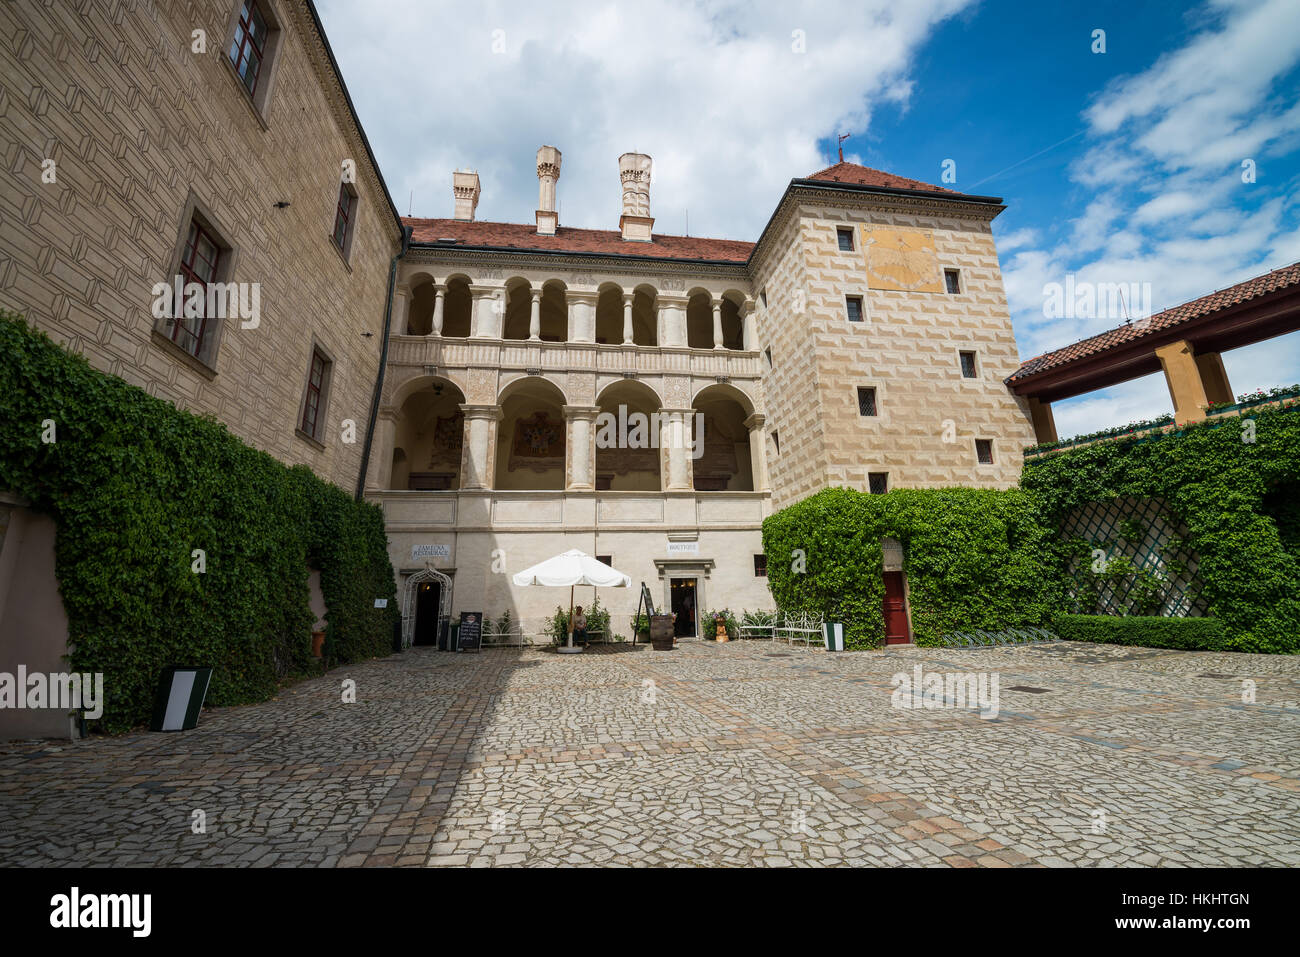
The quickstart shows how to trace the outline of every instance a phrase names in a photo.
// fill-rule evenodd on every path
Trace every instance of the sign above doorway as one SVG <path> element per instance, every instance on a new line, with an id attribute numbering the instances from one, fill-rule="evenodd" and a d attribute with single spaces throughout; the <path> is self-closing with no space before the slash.
<path id="1" fill-rule="evenodd" d="M 451 557 L 450 546 L 446 544 L 417 544 L 412 546 L 411 559 L 414 561 L 424 558 L 439 558 L 448 559 Z"/>

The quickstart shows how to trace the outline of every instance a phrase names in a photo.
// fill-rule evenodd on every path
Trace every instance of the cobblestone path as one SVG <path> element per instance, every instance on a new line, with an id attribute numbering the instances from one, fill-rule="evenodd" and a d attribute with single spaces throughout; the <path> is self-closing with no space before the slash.
<path id="1" fill-rule="evenodd" d="M 125 865 L 852 865 L 984 866 L 988 865 L 1300 865 L 1300 657 L 1173 652 L 1066 643 L 976 650 L 896 648 L 881 652 L 836 654 L 750 641 L 724 644 L 685 642 L 672 653 L 616 644 L 571 657 L 536 648 L 453 655 L 419 648 L 296 685 L 265 704 L 208 711 L 195 732 L 140 734 L 56 746 L 38 743 L 0 744 L 0 864 Z M 931 672 L 996 674 L 1000 712 L 991 720 L 968 708 L 914 709 L 891 707 L 892 675 Z M 341 682 L 357 681 L 357 703 L 342 703 Z M 1254 682 L 1255 703 L 1242 703 L 1245 680 Z"/>

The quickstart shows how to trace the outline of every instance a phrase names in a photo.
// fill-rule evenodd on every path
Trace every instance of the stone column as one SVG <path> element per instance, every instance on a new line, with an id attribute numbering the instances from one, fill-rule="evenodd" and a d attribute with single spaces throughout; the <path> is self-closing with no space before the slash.
<path id="1" fill-rule="evenodd" d="M 497 425 L 503 417 L 502 409 L 495 405 L 462 404 L 460 408 L 464 415 L 464 447 L 462 461 L 461 489 L 490 489 L 493 485 Z"/>
<path id="2" fill-rule="evenodd" d="M 1206 392 L 1191 344 L 1184 339 L 1155 349 L 1155 353 L 1161 364 L 1174 408 L 1175 423 L 1179 425 L 1201 421 L 1206 417 L 1205 409 L 1208 403 Z"/>
<path id="3" fill-rule="evenodd" d="M 566 423 L 566 490 L 594 490 L 594 443 L 595 439 L 594 422 L 600 411 L 597 406 L 566 406 L 562 408 Z"/>
<path id="4" fill-rule="evenodd" d="M 1037 443 L 1042 444 L 1055 443 L 1059 441 L 1053 414 L 1050 403 L 1042 401 L 1035 397 L 1029 397 L 1027 403 L 1033 426 Z"/>
<path id="5" fill-rule="evenodd" d="M 540 305 L 542 297 L 542 290 L 537 289 L 531 291 L 531 305 L 529 335 L 529 339 L 535 341 L 540 340 Z"/>
<path id="6" fill-rule="evenodd" d="M 687 301 L 684 297 L 662 296 L 658 298 L 658 309 L 660 318 L 659 345 L 670 347 L 683 347 L 687 346 L 686 325 L 686 311 Z"/>
<path id="7" fill-rule="evenodd" d="M 756 323 L 755 306 L 753 300 L 747 300 L 742 311 L 742 348 L 747 351 L 758 351 L 758 337 Z"/>
<path id="8" fill-rule="evenodd" d="M 470 287 L 473 298 L 473 307 L 471 329 L 471 337 L 500 339 L 502 335 L 502 323 L 504 312 L 504 288 L 494 286 L 474 285 Z"/>
<path id="9" fill-rule="evenodd" d="M 409 284 L 403 282 L 395 285 L 390 317 L 390 335 L 408 335 L 409 315 L 413 300 L 412 291 Z"/>
<path id="10" fill-rule="evenodd" d="M 623 344 L 632 344 L 634 339 L 633 332 L 633 306 L 634 294 L 625 293 L 623 297 Z"/>
<path id="11" fill-rule="evenodd" d="M 595 309 L 597 296 L 595 292 L 569 292 L 567 296 L 569 313 L 569 327 L 568 338 L 570 342 L 594 343 Z"/>
<path id="12" fill-rule="evenodd" d="M 1229 383 L 1220 353 L 1204 353 L 1195 356 L 1196 363 L 1207 399 L 1210 403 L 1221 403 L 1232 404 L 1236 401 Z"/>
<path id="13" fill-rule="evenodd" d="M 444 301 L 446 289 L 444 285 L 439 284 L 434 286 L 435 292 L 435 301 L 432 318 L 431 331 L 431 335 L 441 336 L 444 318 Z"/>
<path id="14" fill-rule="evenodd" d="M 769 491 L 769 486 L 766 461 L 766 435 L 764 429 L 766 418 L 764 414 L 756 412 L 744 419 L 744 425 L 749 431 L 752 479 L 755 491 Z"/>
<path id="15" fill-rule="evenodd" d="M 721 316 L 721 299 L 714 299 L 712 302 L 713 332 L 714 348 L 719 349 L 723 348 L 723 336 Z"/>
<path id="16" fill-rule="evenodd" d="M 690 491 L 693 487 L 693 472 L 691 454 L 692 443 L 691 424 L 695 409 L 660 409 L 660 429 L 661 463 L 667 463 L 661 466 L 665 473 L 663 481 L 664 489 L 668 491 Z"/>
<path id="17" fill-rule="evenodd" d="M 395 431 L 399 413 L 389 410 L 382 410 L 377 414 L 374 440 L 372 445 L 370 465 L 367 471 L 366 492 L 386 490 L 391 487 L 392 459 L 395 442 Z"/>

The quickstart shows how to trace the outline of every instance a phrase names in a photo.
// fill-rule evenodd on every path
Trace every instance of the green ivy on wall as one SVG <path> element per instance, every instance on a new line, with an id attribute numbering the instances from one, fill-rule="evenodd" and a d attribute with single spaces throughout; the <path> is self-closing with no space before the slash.
<path id="1" fill-rule="evenodd" d="M 1099 443 L 1028 460 L 1020 484 L 1039 499 L 1046 517 L 1057 528 L 1075 508 L 1126 497 L 1163 499 L 1187 529 L 1187 543 L 1199 556 L 1200 597 L 1211 615 L 1223 621 L 1232 650 L 1259 652 L 1300 652 L 1300 559 L 1294 549 L 1298 524 L 1294 493 L 1300 478 L 1300 404 L 1255 408 L 1240 416 L 1214 419 L 1154 438 Z"/>
<path id="2" fill-rule="evenodd" d="M 100 373 L 25 324 L 21 317 L 0 310 L 0 488 L 20 495 L 57 522 L 56 567 L 68 619 L 72 669 L 105 674 L 104 731 L 122 731 L 147 719 L 160 669 L 170 664 L 213 666 L 208 704 L 225 705 L 263 700 L 273 694 L 280 680 L 312 669 L 308 574 L 318 567 L 326 609 L 326 658 L 339 664 L 389 652 L 398 611 L 381 510 L 360 503 L 302 466 L 290 468 L 239 441 L 218 421 L 186 412 L 114 377 Z M 53 422 L 55 442 L 42 441 L 46 422 Z M 374 609 L 375 598 L 389 598 L 387 610 Z"/>
<path id="3" fill-rule="evenodd" d="M 894 538 L 903 545 L 914 639 L 919 644 L 937 644 L 939 636 L 954 630 L 994 630 L 1047 623 L 1062 601 L 1061 551 L 1034 498 L 1017 489 L 899 489 L 882 496 L 842 488 L 830 488 L 790 506 L 764 520 L 763 535 L 771 591 L 782 611 L 816 613 L 845 624 L 847 648 L 868 648 L 882 643 L 884 635 L 881 538 Z"/>

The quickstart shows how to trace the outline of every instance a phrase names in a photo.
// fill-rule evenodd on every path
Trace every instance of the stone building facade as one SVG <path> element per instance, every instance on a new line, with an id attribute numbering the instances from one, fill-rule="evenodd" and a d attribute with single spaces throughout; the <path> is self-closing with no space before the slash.
<path id="1" fill-rule="evenodd" d="M 361 481 L 364 439 L 378 373 L 390 264 L 402 247 L 402 230 L 312 5 L 282 0 L 219 0 L 70 4 L 17 0 L 0 5 L 0 125 L 5 187 L 0 193 L 0 307 L 17 313 L 95 366 L 194 413 L 214 415 L 245 442 L 352 491 Z M 55 524 L 0 488 L 0 673 L 63 671 L 68 626 L 54 574 Z M 0 737 L 69 736 L 68 715 L 56 710 L 0 711 Z M 174 312 L 161 298 L 177 277 L 201 283 L 202 310 Z M 206 297 L 207 283 L 218 284 L 226 302 Z"/>
<path id="2" fill-rule="evenodd" d="M 1019 364 L 989 223 L 1003 208 L 995 198 L 967 196 L 844 162 L 806 178 L 792 181 L 757 244 L 654 234 L 650 157 L 626 153 L 618 162 L 625 195 L 618 230 L 572 229 L 559 224 L 555 198 L 562 157 L 550 145 L 538 150 L 539 204 L 534 224 L 477 221 L 478 175 L 456 172 L 451 219 L 408 219 L 413 241 L 400 267 L 376 440 L 366 494 L 384 506 L 409 640 L 432 640 L 432 622 L 465 610 L 510 618 L 535 635 L 568 595 L 511 585 L 509 575 L 573 546 L 603 558 L 648 587 L 656 604 L 677 612 L 682 633 L 698 633 L 708 609 L 770 608 L 760 524 L 773 510 L 832 484 L 868 490 L 955 485 L 1007 487 L 1017 482 L 1021 448 L 1033 440 L 1027 410 L 1001 383 Z M 647 417 L 660 448 L 643 449 L 619 430 L 620 449 L 602 442 L 602 423 L 630 421 L 639 412 Z M 640 592 L 602 589 L 616 632 L 626 636 Z"/>

